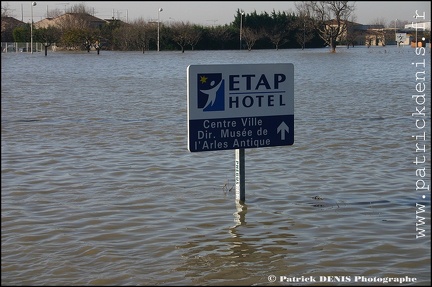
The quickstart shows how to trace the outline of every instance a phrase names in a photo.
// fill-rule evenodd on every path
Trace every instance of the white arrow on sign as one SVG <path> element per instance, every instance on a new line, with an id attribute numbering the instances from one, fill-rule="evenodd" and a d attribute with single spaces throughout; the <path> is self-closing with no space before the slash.
<path id="1" fill-rule="evenodd" d="M 289 133 L 289 128 L 284 121 L 278 126 L 277 131 L 277 133 L 281 133 L 281 140 L 285 140 L 285 132 L 288 133 Z"/>

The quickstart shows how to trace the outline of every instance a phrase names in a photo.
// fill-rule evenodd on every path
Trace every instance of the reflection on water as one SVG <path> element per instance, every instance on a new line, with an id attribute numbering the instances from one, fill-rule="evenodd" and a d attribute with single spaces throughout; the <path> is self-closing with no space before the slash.
<path id="1" fill-rule="evenodd" d="M 2 87 L 1 91 L 2 133 L 2 285 L 269 285 L 268 276 L 408 276 L 417 278 L 416 286 L 430 283 L 430 197 L 415 192 L 415 144 L 411 136 L 417 132 L 412 114 L 415 109 L 411 96 L 415 88 L 415 72 L 411 63 L 418 60 L 410 47 L 356 47 L 329 54 L 328 50 L 204 51 L 145 53 L 125 53 L 104 51 L 100 55 L 84 53 L 52 53 L 45 57 L 23 53 L 2 53 Z M 293 63 L 295 72 L 295 143 L 291 146 L 245 150 L 246 204 L 236 203 L 234 181 L 234 151 L 191 153 L 187 151 L 186 100 L 186 69 L 189 64 Z M 427 236 L 416 240 L 416 214 L 425 215 Z M 425 110 L 430 111 L 430 85 L 426 85 L 428 98 Z M 430 64 L 425 74 L 430 84 Z M 424 214 L 416 203 L 425 206 Z M 429 173 L 424 180 L 431 183 Z M 16 76 L 30 73 L 32 77 Z M 426 58 L 430 63 L 430 51 Z"/>
<path id="2" fill-rule="evenodd" d="M 238 200 L 235 201 L 236 208 L 236 212 L 234 212 L 234 220 L 235 224 L 230 230 L 234 231 L 237 226 L 245 225 L 246 223 L 245 216 L 246 218 L 247 210 L 247 206 L 246 204 L 241 202 Z M 235 237 L 237 236 L 232 236 Z"/>
<path id="3" fill-rule="evenodd" d="M 212 285 L 226 284 L 226 282 L 234 282 L 239 285 L 253 285 L 259 282 L 266 282 L 270 271 L 261 267 L 264 265 L 284 266 L 290 263 L 289 254 L 292 253 L 291 249 L 298 244 L 296 237 L 290 230 L 294 223 L 290 220 L 283 222 L 283 226 L 277 228 L 280 230 L 276 233 L 272 232 L 271 226 L 275 225 L 280 226 L 281 223 L 273 220 L 257 223 L 252 222 L 248 224 L 245 220 L 247 212 L 247 205 L 236 202 L 237 212 L 234 213 L 235 225 L 228 228 L 229 237 L 223 235 L 226 231 L 221 230 L 218 235 L 211 237 L 214 239 L 209 242 L 209 238 L 204 236 L 198 236 L 192 241 L 184 245 L 178 247 L 183 251 L 182 256 L 185 260 L 181 267 L 175 270 L 185 272 L 190 284 L 199 285 L 207 285 L 210 281 Z"/>

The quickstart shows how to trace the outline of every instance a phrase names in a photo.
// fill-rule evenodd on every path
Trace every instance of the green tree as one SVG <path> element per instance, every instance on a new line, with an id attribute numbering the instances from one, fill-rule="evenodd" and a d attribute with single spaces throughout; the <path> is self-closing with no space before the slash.
<path id="1" fill-rule="evenodd" d="M 13 38 L 15 42 L 30 42 L 31 40 L 31 29 L 30 24 L 26 23 L 28 24 L 21 25 L 14 29 L 13 32 Z"/>
<path id="2" fill-rule="evenodd" d="M 61 41 L 68 51 L 69 50 L 76 50 L 85 42 L 84 38 L 80 29 L 68 29 L 67 31 L 63 31 L 63 35 L 62 36 Z"/>
<path id="3" fill-rule="evenodd" d="M 47 51 L 48 47 L 57 42 L 61 39 L 61 33 L 59 29 L 51 26 L 45 28 L 36 29 L 32 32 L 34 32 L 34 39 L 35 41 L 43 44 L 45 49 L 45 56 L 47 56 Z"/>
<path id="4" fill-rule="evenodd" d="M 115 39 L 114 35 L 118 29 L 122 28 L 122 22 L 118 20 L 112 20 L 114 21 L 110 21 L 101 27 L 101 38 L 103 39 L 105 48 L 107 49 L 114 50 L 115 48 Z"/>

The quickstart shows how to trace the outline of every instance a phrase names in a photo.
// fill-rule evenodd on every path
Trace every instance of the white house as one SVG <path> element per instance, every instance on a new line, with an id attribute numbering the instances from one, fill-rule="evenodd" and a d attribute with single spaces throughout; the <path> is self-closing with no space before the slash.
<path id="1" fill-rule="evenodd" d="M 424 21 L 422 22 L 413 22 L 410 24 L 405 25 L 404 29 L 411 29 L 415 30 L 417 28 L 418 31 L 431 31 L 431 21 Z"/>

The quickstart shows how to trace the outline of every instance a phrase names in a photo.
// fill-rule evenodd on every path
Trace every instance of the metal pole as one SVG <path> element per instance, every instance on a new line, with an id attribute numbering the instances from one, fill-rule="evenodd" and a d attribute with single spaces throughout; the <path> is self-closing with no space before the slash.
<path id="1" fill-rule="evenodd" d="M 36 2 L 32 2 L 31 5 L 31 47 L 30 45 L 31 54 L 33 54 L 33 6 L 37 5 L 36 4 Z"/>
<path id="2" fill-rule="evenodd" d="M 160 12 L 164 10 L 161 8 L 159 8 L 158 11 L 158 20 L 157 35 L 157 51 L 160 51 Z"/>
<path id="3" fill-rule="evenodd" d="M 245 201 L 245 150 L 243 149 L 236 149 L 235 152 L 235 174 L 236 196 L 236 201 L 242 203 L 246 202 Z"/>

